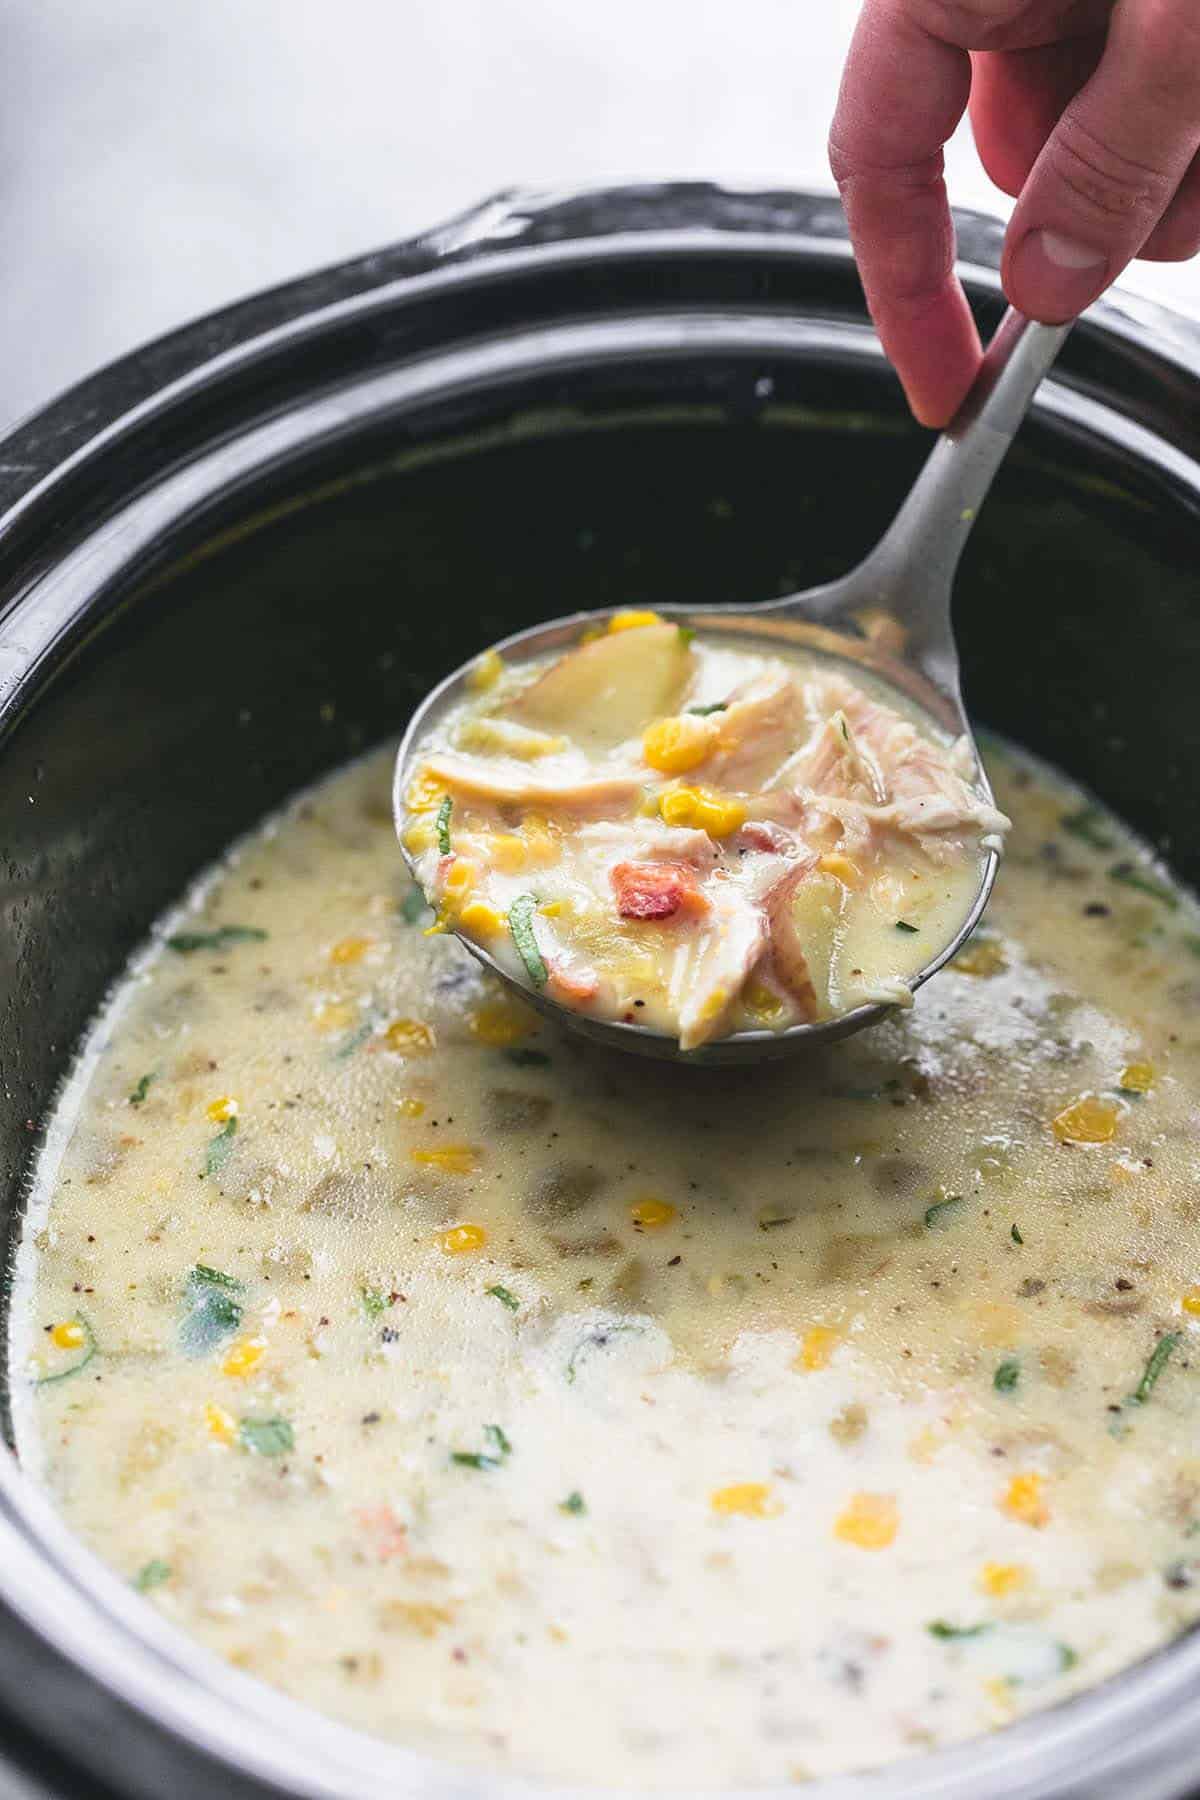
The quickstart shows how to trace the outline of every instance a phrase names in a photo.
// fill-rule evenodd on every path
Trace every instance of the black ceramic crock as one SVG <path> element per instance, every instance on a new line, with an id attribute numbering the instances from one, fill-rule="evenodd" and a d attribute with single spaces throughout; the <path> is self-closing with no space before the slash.
<path id="1" fill-rule="evenodd" d="M 825 197 L 676 185 L 502 197 L 431 235 L 260 296 L 154 344 L 84 383 L 0 442 L 0 1205 L 11 1261 L 27 1174 L 59 1078 L 97 1002 L 160 910 L 235 836 L 298 787 L 402 726 L 414 699 L 480 643 L 574 607 L 763 598 L 841 573 L 874 541 L 926 452 L 867 324 L 838 205 Z M 1200 541 L 1200 332 L 1171 314 L 1115 297 L 1075 330 L 988 502 L 962 568 L 956 616 L 973 713 L 1079 776 L 1161 848 L 1185 880 L 1200 877 L 1200 617 L 1194 572 Z M 70 1797 L 452 1796 L 473 1800 L 540 1790 L 434 1764 L 328 1724 L 218 1663 L 175 1633 L 69 1538 L 0 1446 L 0 1735 L 13 1793 Z M 1200 1783 L 1200 1640 L 1188 1637 L 1100 1689 L 988 1739 L 818 1792 L 899 1800 L 1181 1796 Z M 972 215 L 959 220 L 964 273 L 985 329 L 999 316 L 997 224 Z"/>

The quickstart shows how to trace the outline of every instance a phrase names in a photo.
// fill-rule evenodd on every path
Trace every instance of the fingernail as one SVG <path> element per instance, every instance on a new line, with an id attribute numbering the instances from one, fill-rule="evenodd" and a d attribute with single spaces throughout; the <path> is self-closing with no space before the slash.
<path id="1" fill-rule="evenodd" d="M 1030 232 L 1014 252 L 1010 281 L 1014 302 L 1026 313 L 1049 322 L 1066 322 L 1091 302 L 1103 288 L 1108 259 L 1105 253 L 1047 228 Z"/>

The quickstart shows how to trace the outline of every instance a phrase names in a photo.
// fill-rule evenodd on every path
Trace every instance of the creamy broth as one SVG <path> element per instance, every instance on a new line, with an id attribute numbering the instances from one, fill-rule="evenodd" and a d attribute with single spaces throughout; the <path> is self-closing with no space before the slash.
<path id="1" fill-rule="evenodd" d="M 1199 1310 L 1200 919 L 1117 825 L 1031 764 L 1001 750 L 992 771 L 1015 828 L 985 927 L 903 1018 L 805 1061 L 733 1074 L 603 1056 L 507 1000 L 452 937 L 424 934 L 430 917 L 398 871 L 383 753 L 338 775 L 241 845 L 123 981 L 58 1105 L 20 1257 L 11 1350 L 20 1455 L 84 1541 L 211 1650 L 340 1719 L 443 1755 L 565 1781 L 692 1788 L 796 1779 L 882 1763 L 989 1729 L 1097 1682 L 1167 1640 L 1197 1615 L 1200 1520 L 1194 1357 Z"/>
<path id="2" fill-rule="evenodd" d="M 675 1036 L 685 1052 L 740 1029 L 781 1030 L 877 1002 L 910 1005 L 913 979 L 961 933 L 977 898 L 988 850 L 998 849 L 1008 822 L 982 791 L 969 741 L 953 742 L 891 689 L 831 658 L 769 653 L 668 623 L 652 612 L 624 612 L 590 629 L 563 654 L 510 664 L 491 651 L 468 673 L 467 694 L 406 757 L 402 840 L 439 923 L 483 947 L 507 974 L 575 1011 Z"/>

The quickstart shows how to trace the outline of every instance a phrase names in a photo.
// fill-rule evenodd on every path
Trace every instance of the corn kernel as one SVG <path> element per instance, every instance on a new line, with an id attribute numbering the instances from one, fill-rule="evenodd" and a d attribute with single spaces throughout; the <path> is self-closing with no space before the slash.
<path id="1" fill-rule="evenodd" d="M 523 820 L 522 833 L 526 843 L 526 864 L 532 868 L 550 867 L 560 859 L 562 844 L 562 830 L 556 824 L 540 815 L 530 814 Z"/>
<path id="2" fill-rule="evenodd" d="M 540 904 L 538 911 L 543 917 L 555 918 L 563 915 L 566 910 L 564 903 L 558 900 Z"/>
<path id="3" fill-rule="evenodd" d="M 1155 1072 L 1153 1065 L 1148 1062 L 1136 1062 L 1128 1065 L 1121 1071 L 1118 1085 L 1123 1091 L 1140 1094 L 1148 1092 L 1154 1084 Z"/>
<path id="4" fill-rule="evenodd" d="M 738 801 L 704 788 L 682 786 L 663 793 L 659 801 L 659 811 L 665 823 L 700 829 L 717 839 L 723 838 L 738 830 L 745 821 L 746 813 L 744 805 Z"/>
<path id="5" fill-rule="evenodd" d="M 706 760 L 712 752 L 719 727 L 713 718 L 686 714 L 661 719 L 649 726 L 643 734 L 643 756 L 648 765 L 659 772 L 673 775 L 687 772 Z"/>
<path id="6" fill-rule="evenodd" d="M 491 834 L 484 842 L 484 852 L 488 863 L 500 871 L 508 873 L 517 872 L 525 867 L 528 854 L 528 846 L 522 834 L 508 832 Z"/>
<path id="7" fill-rule="evenodd" d="M 402 1116 L 415 1118 L 423 1115 L 426 1110 L 425 1102 L 411 1097 L 403 1096 L 394 1101 L 396 1109 Z"/>
<path id="8" fill-rule="evenodd" d="M 430 1150 L 415 1149 L 410 1152 L 413 1162 L 434 1167 L 446 1173 L 461 1175 L 474 1173 L 479 1165 L 479 1152 L 471 1146 L 450 1144 Z"/>
<path id="9" fill-rule="evenodd" d="M 343 965 L 356 963 L 361 960 L 370 946 L 372 939 L 360 936 L 351 936 L 338 941 L 330 949 L 330 961 L 336 965 Z"/>
<path id="10" fill-rule="evenodd" d="M 206 1109 L 206 1115 L 213 1123 L 222 1123 L 237 1116 L 239 1109 L 237 1099 L 231 1096 L 221 1096 L 209 1103 Z"/>
<path id="11" fill-rule="evenodd" d="M 231 1346 L 222 1363 L 221 1368 L 223 1374 L 230 1377 L 243 1377 L 249 1374 L 260 1361 L 266 1349 L 266 1340 L 260 1337 L 242 1338 Z"/>
<path id="12" fill-rule="evenodd" d="M 485 1003 L 470 1016 L 469 1025 L 472 1035 L 480 1042 L 492 1048 L 504 1048 L 517 1043 L 535 1029 L 537 1021 L 532 1011 L 513 1001 L 500 1000 Z"/>
<path id="13" fill-rule="evenodd" d="M 659 1229 L 671 1223 L 677 1216 L 677 1208 L 669 1203 L 648 1196 L 630 1207 L 630 1217 L 635 1227 L 641 1230 L 650 1230 Z"/>
<path id="14" fill-rule="evenodd" d="M 323 1032 L 345 1029 L 353 1023 L 356 1016 L 356 1010 L 352 1005 L 342 1002 L 326 1002 L 319 1005 L 314 1012 L 313 1019 L 317 1029 Z"/>
<path id="15" fill-rule="evenodd" d="M 411 780 L 405 794 L 405 805 L 410 812 L 419 813 L 437 809 L 444 797 L 444 788 L 428 771 L 419 771 Z"/>
<path id="16" fill-rule="evenodd" d="M 652 610 L 623 609 L 613 615 L 608 622 L 608 632 L 612 633 L 663 623 L 661 616 Z"/>
<path id="17" fill-rule="evenodd" d="M 439 1248 L 448 1255 L 459 1255 L 480 1249 L 486 1243 L 486 1232 L 481 1226 L 471 1223 L 465 1223 L 448 1229 L 439 1234 L 437 1241 Z"/>
<path id="18" fill-rule="evenodd" d="M 384 1041 L 389 1050 L 406 1055 L 426 1054 L 434 1048 L 436 1040 L 433 1028 L 421 1020 L 401 1018 L 389 1025 L 384 1034 Z"/>
<path id="19" fill-rule="evenodd" d="M 480 900 L 471 900 L 461 911 L 458 922 L 461 929 L 470 935 L 482 938 L 497 936 L 507 929 L 507 915 Z"/>
<path id="20" fill-rule="evenodd" d="M 1119 1112 L 1115 1104 L 1092 1095 L 1085 1095 L 1054 1117 L 1051 1128 L 1059 1142 L 1091 1144 L 1110 1142 L 1115 1136 Z"/>
<path id="21" fill-rule="evenodd" d="M 57 1323 L 50 1334 L 52 1343 L 58 1348 L 66 1350 L 80 1348 L 86 1343 L 86 1333 L 83 1326 L 76 1319 Z"/>
<path id="22" fill-rule="evenodd" d="M 460 899 L 471 891 L 478 878 L 478 869 L 474 863 L 458 855 L 453 860 L 444 877 L 443 889 L 447 902 Z"/>
<path id="23" fill-rule="evenodd" d="M 771 1501 L 769 1485 L 762 1483 L 751 1482 L 731 1485 L 714 1491 L 709 1498 L 712 1510 L 724 1516 L 738 1516 L 761 1519 L 777 1515 L 782 1509 L 778 1503 Z"/>
<path id="24" fill-rule="evenodd" d="M 821 872 L 834 876 L 845 888 L 858 888 L 862 881 L 862 869 L 851 857 L 839 852 L 831 852 L 820 856 L 817 866 Z"/>
<path id="25" fill-rule="evenodd" d="M 951 966 L 960 973 L 979 978 L 989 978 L 1004 972 L 1008 966 L 1000 945 L 992 939 L 979 939 L 970 943 L 954 957 Z"/>
<path id="26" fill-rule="evenodd" d="M 1002 1597 L 1027 1585 L 1029 1578 L 1028 1570 L 1021 1564 L 1008 1564 L 986 1561 L 980 1571 L 978 1585 L 983 1592 L 992 1597 Z"/>
<path id="27" fill-rule="evenodd" d="M 495 686 L 505 670 L 504 660 L 496 650 L 490 649 L 473 663 L 465 678 L 467 687 L 475 692 L 484 692 Z"/>
<path id="28" fill-rule="evenodd" d="M 404 847 L 415 855 L 419 855 L 432 847 L 438 839 L 435 822 L 429 819 L 418 819 L 406 827 L 403 837 Z"/>
<path id="29" fill-rule="evenodd" d="M 747 1011 L 756 1017 L 768 1020 L 779 1017 L 784 1009 L 784 1003 L 781 997 L 773 990 L 760 981 L 755 980 L 749 983 L 744 992 L 744 1000 Z"/>
<path id="30" fill-rule="evenodd" d="M 808 1329 L 803 1338 L 800 1351 L 793 1365 L 796 1369 L 810 1372 L 822 1370 L 828 1366 L 834 1351 L 841 1341 L 841 1333 L 830 1327 L 816 1325 Z"/>
<path id="31" fill-rule="evenodd" d="M 890 1495 L 859 1492 L 854 1495 L 835 1521 L 833 1534 L 840 1540 L 866 1550 L 880 1550 L 891 1545 L 898 1533 L 899 1513 L 894 1497 Z"/>
<path id="32" fill-rule="evenodd" d="M 1001 1496 L 999 1502 L 1002 1510 L 1015 1520 L 1035 1528 L 1044 1527 L 1049 1521 L 1050 1513 L 1042 1493 L 1043 1477 L 1035 1472 L 1014 1476 Z"/>
<path id="33" fill-rule="evenodd" d="M 1200 1287 L 1191 1287 L 1185 1291 L 1181 1298 L 1181 1309 L 1192 1316 L 1200 1316 Z"/>
<path id="34" fill-rule="evenodd" d="M 234 1444 L 237 1434 L 236 1420 L 225 1408 L 210 1402 L 204 1407 L 204 1423 L 208 1434 L 217 1441 L 227 1445 Z"/>

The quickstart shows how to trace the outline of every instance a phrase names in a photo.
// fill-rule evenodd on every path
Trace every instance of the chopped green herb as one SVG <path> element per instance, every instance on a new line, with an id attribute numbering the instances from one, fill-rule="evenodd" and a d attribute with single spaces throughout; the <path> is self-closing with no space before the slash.
<path id="1" fill-rule="evenodd" d="M 234 1292 L 244 1292 L 244 1284 L 238 1279 L 210 1266 L 197 1264 L 190 1270 L 189 1281 L 205 1286 L 222 1288 Z"/>
<path id="2" fill-rule="evenodd" d="M 436 820 L 436 827 L 439 851 L 443 856 L 451 853 L 450 825 L 453 807 L 452 797 L 446 794 L 439 807 Z"/>
<path id="3" fill-rule="evenodd" d="M 509 929 L 515 946 L 534 985 L 539 988 L 545 985 L 548 978 L 548 972 L 537 944 L 532 922 L 533 914 L 538 904 L 537 897 L 530 893 L 523 893 L 515 898 L 509 907 Z"/>
<path id="4" fill-rule="evenodd" d="M 1145 1404 L 1149 1399 L 1171 1355 L 1182 1340 L 1181 1333 L 1166 1333 L 1156 1344 L 1148 1359 L 1137 1387 L 1128 1398 L 1128 1404 Z"/>
<path id="5" fill-rule="evenodd" d="M 289 1420 L 279 1417 L 264 1419 L 244 1418 L 240 1421 L 238 1435 L 242 1446 L 254 1454 L 271 1457 L 283 1454 L 294 1448 L 294 1432 Z"/>
<path id="6" fill-rule="evenodd" d="M 518 1067 L 542 1067 L 551 1066 L 552 1060 L 551 1055 L 539 1050 L 522 1047 L 512 1047 L 502 1052 L 506 1060 Z"/>
<path id="7" fill-rule="evenodd" d="M 895 923 L 895 930 L 908 934 L 918 934 L 920 929 L 919 927 L 904 920 L 897 920 Z"/>
<path id="8" fill-rule="evenodd" d="M 429 904 L 423 891 L 415 882 L 410 888 L 399 908 L 402 917 L 407 924 L 415 925 L 429 908 Z"/>
<path id="9" fill-rule="evenodd" d="M 1018 1245 L 1023 1245 L 1024 1241 L 1023 1237 L 1017 1225 L 1014 1222 L 1011 1226 L 1010 1234 L 1013 1242 Z"/>
<path id="10" fill-rule="evenodd" d="M 144 1565 L 133 1580 L 133 1585 L 138 1592 L 146 1592 L 166 1582 L 172 1574 L 170 1565 L 161 1559 L 152 1559 Z"/>
<path id="11" fill-rule="evenodd" d="M 33 1385 L 39 1388 L 66 1380 L 79 1373 L 86 1368 L 98 1353 L 98 1347 L 90 1325 L 84 1315 L 76 1313 L 72 1322 L 79 1325 L 84 1333 L 85 1339 L 80 1359 L 65 1369 L 37 1378 Z"/>
<path id="12" fill-rule="evenodd" d="M 128 1096 L 128 1103 L 132 1106 L 138 1106 L 145 1100 L 151 1085 L 156 1078 L 156 1072 L 149 1072 L 142 1075 Z"/>
<path id="13" fill-rule="evenodd" d="M 210 1176 L 217 1172 L 227 1160 L 238 1125 L 237 1115 L 233 1115 L 227 1119 L 219 1132 L 210 1140 L 206 1149 L 204 1169 L 201 1174 L 205 1177 Z"/>
<path id="14" fill-rule="evenodd" d="M 956 1220 L 966 1204 L 961 1196 L 953 1195 L 928 1207 L 924 1214 L 924 1225 L 929 1230 L 943 1230 L 949 1228 Z"/>
<path id="15" fill-rule="evenodd" d="M 926 1629 L 930 1635 L 941 1641 L 952 1641 L 977 1638 L 987 1634 L 994 1628 L 991 1622 L 983 1622 L 967 1627 L 954 1626 L 944 1620 L 935 1620 L 927 1625 Z"/>
<path id="16" fill-rule="evenodd" d="M 451 1453 L 451 1461 L 457 1465 L 482 1470 L 499 1468 L 512 1451 L 511 1443 L 499 1425 L 486 1425 L 484 1432 L 496 1454 L 488 1452 L 469 1452 L 455 1451 Z"/>
<path id="17" fill-rule="evenodd" d="M 168 947 L 177 953 L 186 954 L 207 950 L 221 950 L 238 943 L 267 940 L 268 932 L 259 928 L 235 925 L 224 925 L 209 931 L 176 933 L 166 939 Z"/>
<path id="18" fill-rule="evenodd" d="M 1098 827 L 1106 816 L 1101 808 L 1093 805 L 1085 805 L 1076 811 L 1062 816 L 1059 822 L 1063 830 L 1098 850 L 1111 850 L 1114 846 L 1114 839 Z"/>
<path id="19" fill-rule="evenodd" d="M 993 1378 L 993 1386 L 996 1391 L 1002 1393 L 1009 1393 L 1015 1390 L 1020 1380 L 1020 1363 L 1015 1359 L 1005 1359 L 996 1368 Z"/>
<path id="20" fill-rule="evenodd" d="M 333 1060 L 340 1061 L 349 1058 L 375 1031 L 375 1018 L 369 1018 L 345 1037 L 333 1053 Z"/>
<path id="21" fill-rule="evenodd" d="M 1059 1673 L 1067 1672 L 1078 1663 L 1078 1654 L 1073 1648 L 1059 1640 L 1055 1646 L 1059 1659 Z"/>
<path id="22" fill-rule="evenodd" d="M 1165 883 L 1156 879 L 1134 863 L 1127 861 L 1114 863 L 1108 870 L 1109 878 L 1148 895 L 1166 906 L 1168 910 L 1175 911 L 1179 905 L 1178 895 Z"/>
<path id="23" fill-rule="evenodd" d="M 572 1352 L 565 1371 L 567 1383 L 575 1383 L 580 1358 L 591 1348 L 601 1348 L 607 1345 L 613 1336 L 631 1333 L 641 1333 L 643 1326 L 632 1324 L 614 1324 L 590 1332 L 581 1339 Z"/>
<path id="24" fill-rule="evenodd" d="M 242 1284 L 224 1273 L 204 1265 L 196 1265 L 188 1273 L 184 1291 L 184 1315 L 180 1328 L 180 1343 L 185 1354 L 196 1356 L 206 1353 L 234 1332 L 242 1322 L 243 1308 L 234 1296 L 244 1291 Z"/>
<path id="25" fill-rule="evenodd" d="M 364 1287 L 359 1290 L 363 1308 L 368 1317 L 373 1318 L 377 1317 L 387 1309 L 389 1302 L 387 1296 L 379 1291 Z"/>
<path id="26" fill-rule="evenodd" d="M 485 1290 L 486 1294 L 499 1300 L 501 1304 L 511 1311 L 518 1311 L 520 1302 L 512 1292 L 502 1285 L 497 1284 L 489 1287 Z"/>
<path id="27" fill-rule="evenodd" d="M 727 710 L 728 703 L 714 703 L 714 704 L 690 706 L 686 709 L 689 714 L 697 716 L 709 716 Z"/>
<path id="28" fill-rule="evenodd" d="M 571 1492 L 559 1505 L 559 1510 L 565 1513 L 578 1516 L 586 1512 L 586 1504 L 581 1493 L 577 1490 Z"/>
<path id="29" fill-rule="evenodd" d="M 685 649 L 689 647 L 694 640 L 696 635 L 695 629 L 681 625 L 677 627 L 680 647 Z"/>

